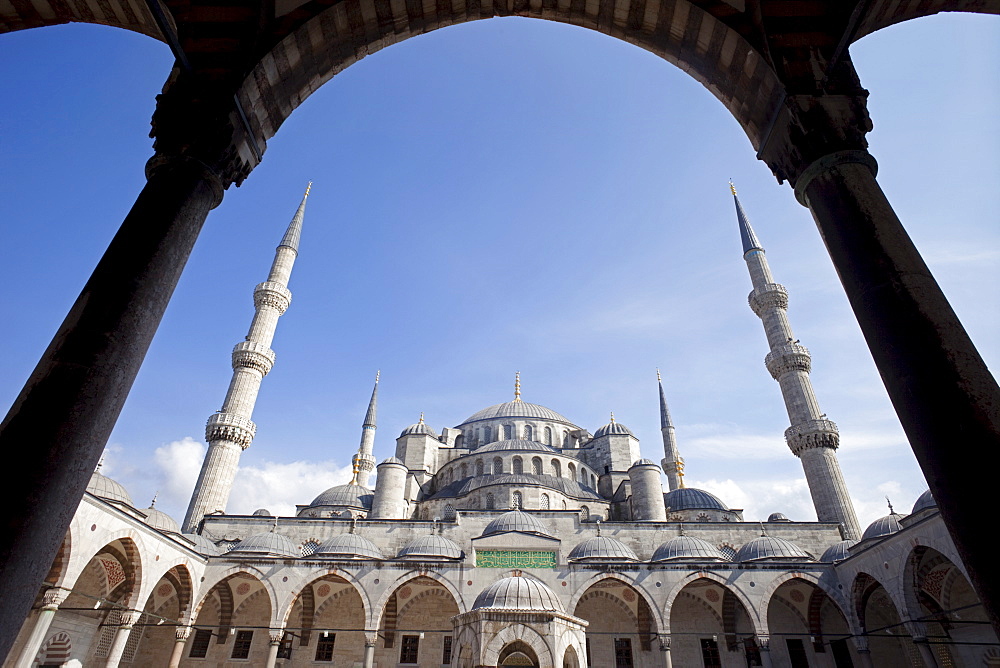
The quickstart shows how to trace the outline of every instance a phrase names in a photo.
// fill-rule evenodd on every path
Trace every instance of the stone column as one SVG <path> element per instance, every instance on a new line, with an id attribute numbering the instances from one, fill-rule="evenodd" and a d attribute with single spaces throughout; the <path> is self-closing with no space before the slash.
<path id="1" fill-rule="evenodd" d="M 875 668 L 868 643 L 867 638 L 863 636 L 855 636 L 854 639 L 855 646 L 861 668 Z"/>
<path id="2" fill-rule="evenodd" d="M 168 668 L 178 668 L 183 657 L 183 652 L 191 632 L 191 626 L 178 626 L 175 630 L 175 643 L 168 664 Z"/>
<path id="3" fill-rule="evenodd" d="M 365 650 L 363 664 L 364 668 L 374 668 L 375 649 L 376 647 L 378 636 L 377 631 L 365 631 Z"/>
<path id="4" fill-rule="evenodd" d="M 672 668 L 671 643 L 671 636 L 666 634 L 658 636 L 659 643 L 659 647 L 662 657 L 662 664 L 663 668 Z"/>
<path id="5" fill-rule="evenodd" d="M 15 668 L 31 668 L 40 650 L 58 608 L 69 594 L 69 590 L 57 587 L 47 590 L 43 595 L 43 603 L 34 622 L 31 633 L 15 664 Z"/>
<path id="6" fill-rule="evenodd" d="M 755 636 L 755 640 L 760 652 L 761 662 L 763 668 L 773 668 L 773 664 L 770 651 L 770 636 Z"/>
<path id="7" fill-rule="evenodd" d="M 938 668 L 939 664 L 936 656 L 929 644 L 926 636 L 914 636 L 913 641 L 917 648 L 922 660 L 927 668 Z"/>
<path id="8" fill-rule="evenodd" d="M 273 629 L 273 628 L 269 630 L 269 648 L 265 668 L 275 668 L 278 651 L 280 648 L 284 633 L 284 628 Z"/>
<path id="9" fill-rule="evenodd" d="M 133 629 L 134 624 L 140 619 L 142 613 L 133 611 L 128 611 L 123 613 L 105 663 L 105 668 L 117 668 L 120 662 L 130 635 Z"/>

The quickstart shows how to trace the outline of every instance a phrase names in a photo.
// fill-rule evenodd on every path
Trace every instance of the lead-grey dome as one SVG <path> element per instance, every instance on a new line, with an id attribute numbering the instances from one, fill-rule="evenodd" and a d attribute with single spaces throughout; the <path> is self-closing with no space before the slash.
<path id="1" fill-rule="evenodd" d="M 358 484 L 346 484 L 333 487 L 323 492 L 314 499 L 309 507 L 326 506 L 343 506 L 368 510 L 372 507 L 373 495 L 372 490 Z"/>
<path id="2" fill-rule="evenodd" d="M 203 555 L 214 556 L 221 555 L 222 551 L 215 544 L 205 537 L 199 534 L 183 534 L 183 537 L 195 544 L 193 549 Z"/>
<path id="3" fill-rule="evenodd" d="M 728 561 L 719 549 L 702 539 L 693 536 L 681 535 L 672 538 L 658 547 L 652 557 L 651 562 L 659 562 L 690 559 L 703 560 Z"/>
<path id="4" fill-rule="evenodd" d="M 478 595 L 472 609 L 487 609 L 559 612 L 564 612 L 564 607 L 554 592 L 547 586 L 531 578 L 519 576 L 501 578 Z"/>
<path id="5" fill-rule="evenodd" d="M 480 454 L 485 452 L 518 450 L 523 451 L 530 451 L 559 452 L 554 448 L 539 442 L 521 439 L 507 439 L 494 442 L 476 449 L 470 456 Z"/>
<path id="6" fill-rule="evenodd" d="M 539 535 L 550 537 L 548 532 L 538 519 L 527 513 L 519 510 L 513 510 L 502 514 L 488 523 L 481 535 L 484 537 L 497 534 L 515 532 Z"/>
<path id="7" fill-rule="evenodd" d="M 849 539 L 838 542 L 826 549 L 819 559 L 820 562 L 828 563 L 832 563 L 844 560 L 850 556 L 850 548 L 857 544 L 858 540 L 851 540 Z"/>
<path id="8" fill-rule="evenodd" d="M 383 461 L 378 465 L 380 466 L 389 464 L 393 464 L 405 466 L 404 462 L 395 456 L 391 456 Z"/>
<path id="9" fill-rule="evenodd" d="M 406 428 L 401 432 L 400 437 L 415 435 L 427 435 L 437 439 L 437 433 L 421 420 L 421 421 Z"/>
<path id="10" fill-rule="evenodd" d="M 124 486 L 112 479 L 96 471 L 92 475 L 87 487 L 86 491 L 93 495 L 106 500 L 125 504 L 131 507 L 134 507 L 133 501 Z"/>
<path id="11" fill-rule="evenodd" d="M 477 412 L 462 422 L 459 426 L 478 421 L 499 418 L 516 417 L 561 422 L 570 425 L 575 426 L 562 415 L 543 406 L 517 400 L 488 407 Z"/>
<path id="12" fill-rule="evenodd" d="M 643 458 L 635 461 L 630 468 L 642 466 L 654 466 L 658 467 L 658 465 L 653 461 L 647 458 Z"/>
<path id="13" fill-rule="evenodd" d="M 270 511 L 264 508 L 259 508 L 252 513 L 253 516 L 272 517 L 272 515 Z"/>
<path id="14" fill-rule="evenodd" d="M 635 436 L 624 424 L 613 421 L 599 428 L 594 434 L 594 438 L 600 438 L 609 435 L 620 435 Z"/>
<path id="15" fill-rule="evenodd" d="M 714 510 L 727 511 L 728 509 L 723 502 L 711 493 L 695 488 L 680 488 L 664 493 L 664 503 L 669 511 L 692 510 Z"/>
<path id="16" fill-rule="evenodd" d="M 899 520 L 905 516 L 893 512 L 874 521 L 867 527 L 862 536 L 862 540 L 883 537 L 897 532 L 902 528 Z"/>
<path id="17" fill-rule="evenodd" d="M 733 561 L 741 562 L 776 559 L 803 560 L 811 560 L 810 555 L 793 543 L 784 539 L 768 536 L 762 536 L 748 542 L 737 551 Z"/>
<path id="18" fill-rule="evenodd" d="M 272 531 L 253 535 L 242 541 L 226 554 L 232 555 L 237 554 L 251 554 L 263 556 L 286 557 L 300 557 L 300 552 L 288 537 Z"/>
<path id="19" fill-rule="evenodd" d="M 791 522 L 784 514 L 779 512 L 776 512 L 769 515 L 767 522 Z"/>
<path id="20" fill-rule="evenodd" d="M 921 494 L 916 501 L 911 511 L 911 515 L 914 515 L 921 511 L 931 508 L 937 508 L 937 503 L 929 489 Z"/>
<path id="21" fill-rule="evenodd" d="M 147 525 L 159 530 L 174 533 L 180 533 L 180 528 L 178 523 L 171 517 L 162 511 L 151 505 L 150 507 L 141 511 L 146 515 L 145 521 Z"/>
<path id="22" fill-rule="evenodd" d="M 384 559 L 384 556 L 372 541 L 357 534 L 349 533 L 340 535 L 325 541 L 318 546 L 312 556 L 348 559 Z"/>
<path id="23" fill-rule="evenodd" d="M 452 541 L 437 535 L 426 535 L 413 540 L 398 553 L 398 558 L 443 559 L 461 559 L 463 555 L 462 550 Z"/>
<path id="24" fill-rule="evenodd" d="M 615 538 L 602 536 L 595 536 L 581 542 L 572 549 L 568 557 L 568 561 L 638 561 L 638 557 L 631 548 Z"/>

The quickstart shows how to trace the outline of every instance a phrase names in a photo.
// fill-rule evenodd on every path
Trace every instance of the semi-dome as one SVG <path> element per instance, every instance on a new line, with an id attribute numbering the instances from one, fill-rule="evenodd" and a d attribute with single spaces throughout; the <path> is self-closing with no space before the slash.
<path id="1" fill-rule="evenodd" d="M 488 523 L 482 534 L 483 537 L 498 534 L 514 532 L 551 536 L 538 519 L 527 513 L 520 510 L 513 510 L 502 514 Z"/>
<path id="2" fill-rule="evenodd" d="M 786 559 L 799 561 L 805 559 L 811 560 L 810 555 L 793 543 L 784 539 L 764 535 L 750 541 L 741 547 L 737 552 L 733 560 L 737 562 L 742 562 L 777 559 L 785 560 Z"/>
<path id="3" fill-rule="evenodd" d="M 518 400 L 495 405 L 482 409 L 466 419 L 459 426 L 478 421 L 500 418 L 523 418 L 561 422 L 573 426 L 571 422 L 562 415 L 543 406 Z"/>
<path id="4" fill-rule="evenodd" d="M 463 555 L 462 551 L 454 542 L 441 536 L 435 535 L 426 535 L 413 540 L 400 551 L 397 556 L 401 558 L 440 559 L 461 559 Z"/>
<path id="5" fill-rule="evenodd" d="M 87 487 L 86 491 L 97 497 L 109 501 L 121 503 L 134 507 L 133 501 L 124 486 L 116 481 L 96 471 L 92 475 Z"/>
<path id="6" fill-rule="evenodd" d="M 767 522 L 791 522 L 784 514 L 779 512 L 776 512 L 769 515 Z"/>
<path id="7" fill-rule="evenodd" d="M 651 562 L 661 562 L 679 560 L 705 560 L 728 561 L 724 554 L 716 547 L 704 540 L 693 536 L 681 535 L 672 538 L 661 545 L 656 549 L 652 557 Z"/>
<path id="8" fill-rule="evenodd" d="M 351 533 L 346 533 L 327 540 L 320 544 L 312 555 L 314 557 L 328 557 L 344 559 L 384 559 L 384 556 L 372 541 L 362 536 Z"/>
<path id="9" fill-rule="evenodd" d="M 309 507 L 326 506 L 343 506 L 355 508 L 371 509 L 373 498 L 373 491 L 358 484 L 345 484 L 333 487 L 323 492 L 314 499 Z"/>
<path id="10" fill-rule="evenodd" d="M 610 435 L 621 435 L 634 436 L 634 434 L 624 425 L 615 421 L 612 415 L 611 422 L 599 428 L 594 434 L 594 438 L 599 438 Z"/>
<path id="11" fill-rule="evenodd" d="M 834 544 L 825 550 L 818 561 L 828 563 L 832 563 L 844 560 L 850 556 L 850 548 L 857 544 L 857 540 L 846 539 Z"/>
<path id="12" fill-rule="evenodd" d="M 519 450 L 517 451 L 529 451 L 558 452 L 555 448 L 539 442 L 521 439 L 507 439 L 494 442 L 476 449 L 473 454 L 478 455 L 486 452 Z"/>
<path id="13" fill-rule="evenodd" d="M 638 561 L 638 557 L 631 548 L 615 538 L 602 536 L 595 536 L 581 542 L 572 549 L 568 557 L 568 561 Z"/>
<path id="14" fill-rule="evenodd" d="M 727 511 L 728 509 L 722 501 L 712 494 L 706 491 L 694 488 L 680 488 L 664 493 L 664 503 L 669 511 L 692 510 L 712 510 Z"/>
<path id="15" fill-rule="evenodd" d="M 914 515 L 921 511 L 931 508 L 937 508 L 937 503 L 929 489 L 919 496 L 911 511 L 911 515 Z"/>
<path id="16" fill-rule="evenodd" d="M 194 550 L 201 554 L 209 556 L 217 556 L 222 554 L 222 550 L 207 538 L 199 534 L 181 534 L 184 538 L 194 543 Z"/>
<path id="17" fill-rule="evenodd" d="M 544 584 L 531 578 L 519 576 L 512 576 L 503 578 L 494 583 L 478 595 L 473 606 L 474 610 L 488 609 L 560 612 L 564 612 L 564 607 L 554 592 Z"/>
<path id="18" fill-rule="evenodd" d="M 263 556 L 286 557 L 299 557 L 300 553 L 291 540 L 281 534 L 271 531 L 252 535 L 235 546 L 227 555 L 246 554 L 251 554 Z"/>
<path id="19" fill-rule="evenodd" d="M 147 525 L 159 530 L 174 533 L 180 533 L 180 528 L 178 523 L 171 517 L 151 504 L 149 508 L 143 509 L 141 512 L 146 515 L 145 521 Z"/>
<path id="20" fill-rule="evenodd" d="M 862 540 L 883 537 L 897 532 L 902 528 L 900 522 L 904 516 L 894 512 L 882 517 L 874 521 L 867 527 L 862 536 Z"/>

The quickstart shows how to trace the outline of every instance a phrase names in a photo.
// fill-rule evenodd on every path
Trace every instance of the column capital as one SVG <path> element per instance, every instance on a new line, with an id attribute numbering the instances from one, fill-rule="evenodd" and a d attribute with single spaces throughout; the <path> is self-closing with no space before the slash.
<path id="1" fill-rule="evenodd" d="M 660 650 L 663 652 L 667 652 L 671 651 L 671 643 L 672 639 L 669 634 L 659 634 L 657 637 L 659 644 Z"/>
<path id="2" fill-rule="evenodd" d="M 179 642 L 185 642 L 189 637 L 193 628 L 189 626 L 176 626 L 175 629 L 175 640 Z"/>
<path id="3" fill-rule="evenodd" d="M 377 643 L 378 637 L 378 632 L 375 630 L 365 630 L 365 643 L 366 647 L 375 647 Z"/>
<path id="4" fill-rule="evenodd" d="M 119 628 L 127 629 L 133 627 L 140 619 L 142 615 L 142 612 L 131 610 L 121 612 L 119 624 Z"/>
<path id="5" fill-rule="evenodd" d="M 269 644 L 274 645 L 280 644 L 284 637 L 285 630 L 282 626 L 282 628 L 270 628 L 268 632 L 269 638 Z"/>
<path id="6" fill-rule="evenodd" d="M 54 587 L 47 590 L 43 593 L 43 602 L 42 609 L 55 610 L 63 603 L 71 592 L 70 590 L 59 587 Z"/>
<path id="7" fill-rule="evenodd" d="M 770 650 L 770 635 L 755 635 L 755 641 L 760 651 L 769 652 Z"/>
<path id="8" fill-rule="evenodd" d="M 853 637 L 853 641 L 855 645 L 856 651 L 860 653 L 869 653 L 870 651 L 867 636 L 857 635 Z"/>

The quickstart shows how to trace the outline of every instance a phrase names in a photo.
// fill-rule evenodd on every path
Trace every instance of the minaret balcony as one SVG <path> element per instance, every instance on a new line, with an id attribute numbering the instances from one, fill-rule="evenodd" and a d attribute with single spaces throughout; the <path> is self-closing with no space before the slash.
<path id="1" fill-rule="evenodd" d="M 802 371 L 808 373 L 811 369 L 811 357 L 807 348 L 797 343 L 788 343 L 780 345 L 766 355 L 764 360 L 766 367 L 772 376 L 776 380 L 786 373 L 793 371 Z"/>
<path id="2" fill-rule="evenodd" d="M 280 283 L 271 281 L 267 281 L 256 285 L 254 292 L 254 299 L 255 307 L 259 309 L 264 306 L 274 308 L 281 314 L 285 312 L 290 304 L 292 296 L 290 291 L 286 287 Z"/>
<path id="3" fill-rule="evenodd" d="M 237 344 L 232 351 L 232 366 L 234 370 L 238 368 L 251 368 L 260 372 L 262 376 L 267 375 L 275 363 L 275 352 L 259 342 L 251 341 L 244 341 Z"/>
<path id="4" fill-rule="evenodd" d="M 800 456 L 806 450 L 821 447 L 835 449 L 839 448 L 839 432 L 835 423 L 827 419 L 815 419 L 790 426 L 785 432 L 786 442 L 795 456 Z"/>
<path id="5" fill-rule="evenodd" d="M 228 441 L 236 444 L 245 449 L 251 444 L 255 435 L 256 427 L 255 423 L 248 418 L 237 414 L 219 412 L 209 418 L 206 427 L 206 440 L 210 443 L 217 441 Z"/>
<path id="6" fill-rule="evenodd" d="M 753 289 L 748 296 L 748 304 L 755 314 L 759 317 L 768 310 L 775 308 L 787 309 L 788 305 L 788 293 L 786 289 L 783 285 L 775 283 L 768 283 Z"/>

